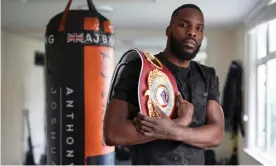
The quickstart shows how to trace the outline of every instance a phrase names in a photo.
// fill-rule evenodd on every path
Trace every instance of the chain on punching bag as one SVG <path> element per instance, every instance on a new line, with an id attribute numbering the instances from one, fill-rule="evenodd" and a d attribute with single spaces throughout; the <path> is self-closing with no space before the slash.
<path id="1" fill-rule="evenodd" d="M 114 164 L 114 147 L 105 146 L 103 139 L 103 121 L 109 86 L 113 70 L 114 60 L 114 49 L 113 51 L 114 41 L 113 30 L 110 21 L 96 11 L 92 1 L 88 0 L 89 10 L 69 10 L 72 0 L 69 0 L 64 12 L 58 14 L 51 19 L 48 23 L 45 36 L 46 44 L 46 101 L 47 133 L 47 163 L 50 164 L 68 165 L 66 164 L 91 165 Z"/>

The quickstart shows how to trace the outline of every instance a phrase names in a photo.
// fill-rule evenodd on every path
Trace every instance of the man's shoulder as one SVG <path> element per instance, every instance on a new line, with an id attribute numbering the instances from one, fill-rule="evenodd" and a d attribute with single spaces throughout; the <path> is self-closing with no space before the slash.
<path id="1" fill-rule="evenodd" d="M 198 63 L 200 62 L 192 61 L 193 65 L 198 69 L 202 71 L 205 75 L 211 77 L 209 76 L 213 77 L 216 76 L 216 71 L 214 67 L 212 67 L 205 65 Z"/>
<path id="2" fill-rule="evenodd" d="M 131 50 L 129 50 L 123 54 L 117 65 L 120 66 L 124 66 L 124 69 L 130 72 L 136 72 L 140 71 L 141 65 L 142 64 L 141 59 L 139 56 L 137 51 Z"/>
<path id="3" fill-rule="evenodd" d="M 134 68 L 140 68 L 142 63 L 141 60 L 142 59 L 133 59 L 135 60 L 131 60 L 126 63 L 127 66 Z"/>
<path id="4" fill-rule="evenodd" d="M 129 49 L 124 53 L 118 63 L 119 66 L 124 65 L 126 70 L 132 70 L 128 72 L 140 72 L 142 65 L 142 60 L 140 56 L 144 56 L 140 54 L 143 53 L 150 53 L 148 52 L 143 51 L 136 49 Z M 160 53 L 156 54 L 151 54 L 154 56 L 158 59 L 159 59 Z"/>

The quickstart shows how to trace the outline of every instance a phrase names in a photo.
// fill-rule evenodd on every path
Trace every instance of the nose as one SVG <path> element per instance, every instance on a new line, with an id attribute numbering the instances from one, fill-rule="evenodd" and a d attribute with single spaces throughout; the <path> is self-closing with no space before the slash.
<path id="1" fill-rule="evenodd" d="M 195 38 L 196 36 L 195 28 L 192 26 L 188 28 L 187 34 L 190 38 L 191 37 Z"/>

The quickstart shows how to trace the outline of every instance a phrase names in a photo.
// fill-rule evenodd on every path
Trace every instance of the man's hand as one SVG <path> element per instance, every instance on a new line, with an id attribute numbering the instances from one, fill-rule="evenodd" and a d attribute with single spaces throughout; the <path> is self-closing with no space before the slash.
<path id="1" fill-rule="evenodd" d="M 158 106 L 154 105 L 154 107 L 155 111 L 161 116 L 159 117 L 150 117 L 143 115 L 139 113 L 138 114 L 134 121 L 138 130 L 139 131 L 146 136 L 152 137 L 156 139 L 167 139 L 171 135 L 176 133 L 172 133 L 172 129 L 175 125 L 179 125 L 185 127 L 189 125 L 192 121 L 194 110 L 194 108 L 192 104 L 184 100 L 183 99 L 179 91 L 176 95 L 176 108 L 178 112 L 178 118 L 171 120 Z"/>
<path id="2" fill-rule="evenodd" d="M 178 124 L 179 125 L 186 127 L 192 122 L 192 120 L 194 112 L 194 108 L 193 104 L 192 104 L 187 101 L 183 100 L 183 99 L 180 93 L 178 92 L 176 95 L 176 107 L 178 114 L 178 118 L 174 119 L 174 122 Z"/>
<path id="3" fill-rule="evenodd" d="M 176 124 L 164 113 L 157 107 L 159 106 L 154 105 L 155 111 L 157 111 L 158 114 L 159 112 L 160 117 L 151 117 L 138 113 L 138 115 L 135 119 L 134 121 L 135 121 L 138 131 L 139 131 L 146 136 L 151 137 L 157 139 L 168 139 L 168 138 L 171 133 L 171 128 Z"/>

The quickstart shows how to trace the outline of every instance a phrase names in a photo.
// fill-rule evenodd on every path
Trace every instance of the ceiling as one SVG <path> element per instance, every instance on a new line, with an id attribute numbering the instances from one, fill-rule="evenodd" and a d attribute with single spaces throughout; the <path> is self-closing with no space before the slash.
<path id="1" fill-rule="evenodd" d="M 168 25 L 172 11 L 179 6 L 186 3 L 193 3 L 199 6 L 202 10 L 204 14 L 207 28 L 220 27 L 232 27 L 242 22 L 244 18 L 260 0 L 93 0 L 95 5 L 103 15 L 112 21 L 116 33 L 120 42 L 125 43 L 135 38 L 139 37 L 145 41 L 153 34 L 160 42 L 160 36 L 164 36 L 165 27 Z M 59 12 L 63 11 L 68 0 L 1 0 L 2 27 L 6 30 L 43 39 L 45 27 L 50 19 Z M 70 9 L 82 9 L 86 7 L 86 0 L 74 0 Z"/>

